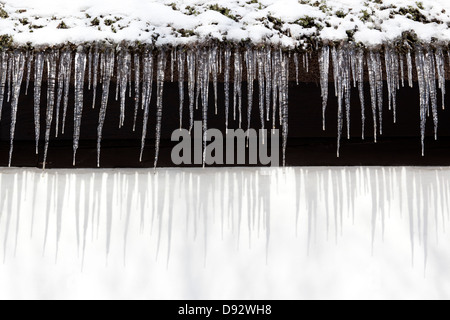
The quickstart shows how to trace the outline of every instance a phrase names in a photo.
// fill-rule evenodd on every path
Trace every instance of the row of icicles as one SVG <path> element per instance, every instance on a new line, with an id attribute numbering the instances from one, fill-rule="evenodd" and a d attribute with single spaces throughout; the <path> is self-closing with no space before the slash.
<path id="1" fill-rule="evenodd" d="M 55 135 L 64 134 L 70 85 L 73 79 L 75 93 L 74 109 L 73 160 L 74 166 L 79 143 L 84 101 L 85 84 L 93 93 L 92 109 L 96 107 L 97 86 L 101 86 L 102 91 L 99 110 L 97 152 L 97 163 L 99 167 L 103 127 L 108 108 L 108 101 L 111 82 L 116 78 L 116 100 L 120 100 L 120 111 L 119 128 L 124 125 L 127 94 L 135 100 L 133 126 L 135 131 L 139 109 L 143 111 L 142 136 L 140 160 L 142 160 L 147 133 L 153 84 L 156 79 L 156 88 L 155 168 L 158 161 L 163 111 L 163 93 L 166 69 L 170 63 L 170 76 L 172 83 L 176 73 L 179 85 L 179 106 L 180 128 L 183 122 L 185 87 L 187 81 L 189 131 L 194 127 L 194 109 L 201 107 L 204 135 L 204 148 L 206 149 L 206 131 L 208 127 L 208 101 L 211 81 L 215 102 L 215 112 L 218 113 L 218 77 L 223 76 L 225 96 L 225 125 L 228 130 L 230 116 L 238 122 L 241 129 L 245 110 L 246 112 L 246 128 L 250 130 L 250 122 L 254 101 L 254 84 L 258 84 L 258 107 L 262 130 L 267 120 L 275 129 L 278 122 L 282 129 L 283 165 L 286 165 L 286 151 L 288 132 L 288 100 L 289 64 L 292 59 L 295 65 L 297 85 L 299 80 L 299 64 L 302 59 L 305 72 L 309 71 L 310 54 L 306 53 L 301 58 L 298 54 L 271 48 L 250 48 L 244 49 L 212 46 L 196 49 L 151 50 L 147 49 L 141 52 L 132 52 L 125 48 L 100 50 L 96 46 L 89 49 L 79 47 L 75 52 L 67 49 L 33 52 L 17 50 L 0 54 L 0 121 L 3 103 L 6 99 L 11 102 L 11 117 L 9 166 L 11 166 L 19 97 L 22 89 L 27 94 L 32 72 L 34 76 L 34 111 L 36 154 L 39 150 L 41 100 L 44 66 L 47 71 L 47 102 L 45 127 L 44 168 L 46 164 L 52 125 L 55 117 Z M 365 133 L 364 75 L 366 66 L 369 80 L 375 143 L 378 133 L 382 135 L 383 111 L 383 72 L 382 53 L 378 51 L 367 51 L 348 46 L 334 47 L 323 46 L 319 51 L 320 80 L 323 103 L 323 127 L 325 131 L 325 114 L 328 97 L 330 60 L 334 76 L 335 93 L 338 98 L 338 156 L 345 119 L 347 126 L 347 135 L 350 139 L 350 94 L 352 86 L 358 88 L 360 94 L 363 140 Z M 419 46 L 402 54 L 387 45 L 384 49 L 384 68 L 388 91 L 389 110 L 393 110 L 394 123 L 396 119 L 396 91 L 408 81 L 409 86 L 413 85 L 413 52 L 415 61 L 420 92 L 420 110 L 422 145 L 423 152 L 426 119 L 431 112 L 437 136 L 438 110 L 437 87 L 441 90 L 443 102 L 445 94 L 445 57 L 443 48 L 432 49 Z M 242 107 L 242 84 L 245 80 L 247 84 L 247 110 Z M 23 81 L 26 76 L 26 85 L 23 89 Z"/>

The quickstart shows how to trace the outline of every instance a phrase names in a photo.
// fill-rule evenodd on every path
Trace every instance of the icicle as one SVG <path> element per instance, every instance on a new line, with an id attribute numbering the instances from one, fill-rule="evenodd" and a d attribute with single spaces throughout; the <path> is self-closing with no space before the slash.
<path id="1" fill-rule="evenodd" d="M 299 84 L 299 59 L 298 54 L 296 51 L 294 54 L 294 62 L 296 73 L 296 83 L 298 87 Z"/>
<path id="2" fill-rule="evenodd" d="M 32 52 L 28 52 L 27 50 L 27 72 L 26 89 L 25 94 L 28 95 L 28 91 L 29 85 L 31 79 L 31 75 L 32 63 L 34 58 L 34 54 Z"/>
<path id="3" fill-rule="evenodd" d="M 8 58 L 8 53 L 4 52 L 1 52 L 0 69 L 0 121 L 2 118 L 3 105 L 5 94 L 5 89 L 7 74 L 8 65 L 8 61 L 9 57 Z"/>
<path id="4" fill-rule="evenodd" d="M 383 120 L 383 76 L 382 69 L 381 56 L 379 52 L 376 52 L 375 55 L 376 60 L 375 71 L 377 87 L 378 110 L 379 122 L 379 132 L 381 136 L 383 132 L 382 128 Z"/>
<path id="5" fill-rule="evenodd" d="M 174 66 L 176 61 L 175 50 L 173 47 L 170 52 L 170 82 L 174 82 Z"/>
<path id="6" fill-rule="evenodd" d="M 158 55 L 157 68 L 157 103 L 156 108 L 157 106 L 156 121 L 156 130 L 155 139 L 156 139 L 155 146 L 155 154 L 154 167 L 156 168 L 158 160 L 161 136 L 162 119 L 163 105 L 163 92 L 165 76 L 166 60 L 166 52 L 163 50 L 161 50 Z M 142 152 L 141 155 L 142 158 Z"/>
<path id="7" fill-rule="evenodd" d="M 201 73 L 202 75 L 200 84 L 201 92 L 202 113 L 203 131 L 203 167 L 206 163 L 206 152 L 207 140 L 208 118 L 208 114 L 209 80 L 210 60 L 208 51 L 209 50 L 205 49 L 200 52 L 200 64 L 199 68 L 202 69 Z"/>
<path id="8" fill-rule="evenodd" d="M 280 69 L 281 59 L 280 54 L 281 54 L 279 50 L 274 50 L 272 56 L 272 103 L 273 101 L 272 109 L 273 107 L 272 114 L 272 126 L 274 130 L 276 127 L 277 104 L 278 98 L 279 89 Z"/>
<path id="9" fill-rule="evenodd" d="M 190 133 L 193 128 L 194 124 L 194 109 L 195 93 L 196 77 L 195 79 L 196 71 L 196 66 L 195 53 L 191 50 L 190 49 L 187 53 L 187 57 L 188 79 L 188 85 L 189 105 L 190 121 L 189 130 Z"/>
<path id="10" fill-rule="evenodd" d="M 88 90 L 91 90 L 92 82 L 92 76 L 93 52 L 93 48 L 91 47 L 89 51 L 88 58 Z"/>
<path id="11" fill-rule="evenodd" d="M 433 53 L 431 48 L 427 48 L 425 55 L 425 61 L 426 71 L 425 69 L 426 74 L 425 75 L 427 83 L 428 89 L 429 98 L 431 102 L 431 107 L 434 126 L 434 134 L 435 140 L 437 140 L 438 120 L 438 105 L 437 100 L 436 77 L 436 66 Z"/>
<path id="12" fill-rule="evenodd" d="M 120 92 L 120 114 L 119 129 L 124 125 L 125 115 L 125 107 L 126 93 L 128 81 L 129 74 L 131 67 L 131 55 L 127 49 L 122 49 L 119 54 L 118 63 L 119 63 L 117 69 L 120 76 L 117 80 L 119 84 Z"/>
<path id="13" fill-rule="evenodd" d="M 73 56 L 72 52 L 68 51 L 67 52 L 64 57 L 65 59 L 64 76 L 64 90 L 63 111 L 63 116 L 62 131 L 63 135 L 65 132 L 65 128 L 67 112 L 68 108 L 69 92 L 71 79 L 72 67 Z"/>
<path id="14" fill-rule="evenodd" d="M 34 116 L 35 132 L 36 150 L 36 154 L 38 154 L 39 141 L 40 135 L 40 108 L 41 92 L 42 80 L 44 64 L 44 52 L 40 52 L 36 54 L 35 63 L 34 87 Z"/>
<path id="15" fill-rule="evenodd" d="M 236 48 L 234 54 L 234 90 L 233 92 L 234 120 L 236 120 L 236 107 L 238 110 L 239 124 L 239 128 L 242 128 L 242 92 L 241 88 L 242 78 L 242 64 L 241 55 L 238 48 Z"/>
<path id="16" fill-rule="evenodd" d="M 145 144 L 145 138 L 146 140 L 148 122 L 149 112 L 149 107 L 151 99 L 153 82 L 153 54 L 150 50 L 146 50 L 143 57 L 143 77 L 142 100 L 142 104 L 144 108 L 143 125 L 141 143 L 140 161 L 142 162 L 142 157 Z"/>
<path id="17" fill-rule="evenodd" d="M 11 167 L 13 150 L 13 144 L 14 140 L 17 117 L 18 103 L 20 91 L 22 83 L 25 65 L 25 56 L 23 52 L 17 50 L 12 54 L 10 54 L 11 68 L 12 83 L 11 84 L 12 93 L 11 110 L 11 116 L 10 139 L 9 167 Z"/>
<path id="18" fill-rule="evenodd" d="M 140 94 L 140 54 L 138 53 L 134 53 L 134 65 L 135 79 L 134 77 L 135 85 L 135 107 L 134 114 L 133 129 L 133 133 L 136 129 L 137 115 L 138 114 Z"/>
<path id="19" fill-rule="evenodd" d="M 282 136 L 283 162 L 283 166 L 286 166 L 286 153 L 288 133 L 288 92 L 289 70 L 289 60 L 286 54 L 281 54 L 280 73 L 280 86 L 279 88 L 280 92 L 279 94 L 281 98 L 280 101 L 281 118 L 282 126 Z"/>
<path id="20" fill-rule="evenodd" d="M 438 84 L 440 91 L 441 89 L 442 101 L 442 109 L 445 110 L 445 96 L 446 92 L 445 85 L 445 59 L 442 47 L 438 47 L 435 53 L 436 67 L 438 75 Z"/>
<path id="21" fill-rule="evenodd" d="M 46 121 L 45 142 L 43 164 L 43 169 L 45 169 L 47 160 L 48 150 L 50 138 L 51 127 L 53 119 L 55 100 L 56 77 L 57 67 L 57 61 L 59 54 L 58 50 L 53 50 L 50 52 L 46 53 L 45 57 L 47 68 L 47 100 Z"/>
<path id="22" fill-rule="evenodd" d="M 10 102 L 11 96 L 12 87 L 12 83 L 13 79 L 12 78 L 13 60 L 10 56 L 8 60 L 7 79 L 7 102 Z"/>
<path id="23" fill-rule="evenodd" d="M 73 164 L 75 167 L 76 161 L 76 155 L 79 144 L 81 125 L 82 116 L 83 108 L 83 98 L 85 77 L 86 61 L 86 54 L 80 47 L 75 56 L 75 95 L 74 118 L 74 123 L 73 146 Z"/>
<path id="24" fill-rule="evenodd" d="M 427 91 L 428 91 L 426 79 L 425 68 L 425 56 L 423 50 L 421 46 L 417 46 L 415 52 L 415 60 L 417 72 L 419 88 L 420 96 L 420 117 L 421 125 L 420 123 L 421 133 L 422 155 L 424 157 L 424 145 L 426 122 L 426 110 L 428 107 L 428 100 Z"/>
<path id="25" fill-rule="evenodd" d="M 364 88 L 364 51 L 360 48 L 357 53 L 357 80 L 358 84 L 360 101 L 361 107 L 361 112 L 362 132 L 362 138 L 364 141 L 365 137 L 365 109 Z"/>
<path id="26" fill-rule="evenodd" d="M 272 86 L 272 69 L 271 60 L 272 52 L 270 47 L 267 47 L 263 55 L 264 57 L 264 70 L 265 74 L 266 100 L 266 120 L 270 122 L 270 117 Z"/>
<path id="27" fill-rule="evenodd" d="M 405 87 L 405 72 L 404 67 L 405 61 L 404 63 L 404 58 L 403 54 L 399 54 L 400 64 L 401 80 L 401 86 L 404 87 Z"/>
<path id="28" fill-rule="evenodd" d="M 336 49 L 334 47 L 332 52 L 333 58 L 333 67 L 335 82 L 335 90 L 337 94 L 338 102 L 338 123 L 337 127 L 338 131 L 338 138 L 337 155 L 339 158 L 340 144 L 342 134 L 343 124 L 343 113 L 344 97 L 345 99 L 345 103 L 347 126 L 347 138 L 350 139 L 350 92 L 351 88 L 350 67 L 350 63 L 349 61 L 351 53 L 354 52 L 346 48 L 342 48 Z"/>
<path id="29" fill-rule="evenodd" d="M 255 74 L 255 70 L 254 68 L 255 64 L 254 57 L 254 53 L 253 49 L 247 49 L 244 54 L 245 58 L 246 67 L 247 73 L 247 84 L 248 90 L 247 88 L 248 98 L 247 121 L 247 129 L 251 129 L 251 118 L 253 103 L 253 94 Z"/>
<path id="30" fill-rule="evenodd" d="M 411 88 L 413 87 L 413 70 L 412 61 L 411 52 L 408 48 L 408 51 L 406 55 L 407 60 L 408 78 L 408 83 Z"/>
<path id="31" fill-rule="evenodd" d="M 225 122 L 226 132 L 228 132 L 229 124 L 229 118 L 230 96 L 229 97 L 230 90 L 230 75 L 231 55 L 231 51 L 230 47 L 227 46 L 225 49 L 224 56 L 225 61 L 224 62 L 224 80 L 225 102 Z"/>
<path id="32" fill-rule="evenodd" d="M 183 123 L 183 117 L 184 95 L 184 85 L 185 69 L 185 65 L 186 55 L 183 49 L 179 49 L 177 56 L 178 79 L 179 95 L 179 108 L 180 126 L 180 130 L 182 129 Z"/>
<path id="33" fill-rule="evenodd" d="M 308 52 L 306 54 L 306 72 L 309 73 L 309 62 L 310 56 Z"/>
<path id="34" fill-rule="evenodd" d="M 263 55 L 264 55 L 263 51 L 257 51 L 255 52 L 258 72 L 258 76 L 259 98 L 259 109 L 260 113 L 261 129 L 265 129 L 265 116 L 264 118 L 265 106 L 264 104 L 265 100 L 265 89 L 264 68 L 264 59 Z M 264 143 L 264 135 L 262 139 Z"/>
<path id="35" fill-rule="evenodd" d="M 59 126 L 60 110 L 62 98 L 64 90 L 65 78 L 67 72 L 67 68 L 69 68 L 71 64 L 71 57 L 70 59 L 71 54 L 69 51 L 65 51 L 60 54 L 60 58 L 58 78 L 58 86 L 56 104 L 56 130 L 55 136 L 58 137 L 59 131 Z"/>
<path id="36" fill-rule="evenodd" d="M 102 84 L 102 91 L 101 106 L 99 114 L 98 132 L 97 145 L 97 166 L 100 167 L 101 142 L 102 138 L 102 134 L 106 113 L 108 101 L 110 87 L 111 77 L 113 76 L 115 59 L 115 55 L 113 50 L 109 49 L 101 54 L 101 58 L 103 63 Z M 94 83 L 95 86 L 95 80 Z"/>
<path id="37" fill-rule="evenodd" d="M 92 108 L 95 109 L 95 105 L 97 89 L 98 79 L 99 58 L 100 55 L 97 47 L 94 48 L 93 57 L 93 99 Z"/>
<path id="38" fill-rule="evenodd" d="M 322 103 L 322 114 L 323 130 L 327 129 L 326 128 L 326 110 L 328 98 L 328 90 L 329 84 L 328 86 L 329 72 L 329 59 L 330 55 L 328 46 L 324 46 L 319 52 L 319 58 L 320 80 L 321 87 Z"/>
<path id="39" fill-rule="evenodd" d="M 374 134 L 374 138 L 375 144 L 377 141 L 377 86 L 376 79 L 377 81 L 376 72 L 376 60 L 374 51 L 370 51 L 368 55 L 367 60 L 369 79 L 370 89 L 371 101 L 373 121 Z"/>
<path id="40" fill-rule="evenodd" d="M 214 97 L 215 101 L 215 113 L 217 116 L 218 112 L 218 66 L 217 51 L 218 51 L 217 47 L 212 47 L 209 51 L 209 62 L 212 76 L 213 80 Z"/>

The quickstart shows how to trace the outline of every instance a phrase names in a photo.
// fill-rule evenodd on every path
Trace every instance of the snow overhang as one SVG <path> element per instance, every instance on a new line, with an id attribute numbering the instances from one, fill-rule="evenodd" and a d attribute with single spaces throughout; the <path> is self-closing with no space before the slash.
<path id="1" fill-rule="evenodd" d="M 163 46 L 197 45 L 210 42 L 280 46 L 284 48 L 307 50 L 321 43 L 335 43 L 348 42 L 371 48 L 390 43 L 403 46 L 414 42 L 447 44 L 450 38 L 450 3 L 445 0 L 410 1 L 406 0 L 341 0 L 337 1 L 311 0 L 232 0 L 228 1 L 170 0 L 156 0 L 150 1 L 130 0 L 124 5 L 123 1 L 114 0 L 78 1 L 70 3 L 53 0 L 2 0 L 0 4 L 0 31 L 2 47 L 29 47 L 38 48 L 52 46 L 76 45 L 95 42 L 114 45 L 126 43 L 142 45 Z"/>

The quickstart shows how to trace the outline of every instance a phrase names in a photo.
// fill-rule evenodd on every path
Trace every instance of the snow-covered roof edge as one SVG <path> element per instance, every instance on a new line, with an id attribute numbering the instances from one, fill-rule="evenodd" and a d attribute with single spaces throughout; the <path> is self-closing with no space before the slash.
<path id="1" fill-rule="evenodd" d="M 174 46 L 207 44 L 211 42 L 278 46 L 289 49 L 308 49 L 322 43 L 336 43 L 349 42 L 356 45 L 373 48 L 387 43 L 402 45 L 417 42 L 431 44 L 447 45 L 450 41 L 450 2 L 443 0 L 410 1 L 406 0 L 330 0 L 232 0 L 228 1 L 170 0 L 139 1 L 131 0 L 125 5 L 119 0 L 78 1 L 74 4 L 61 3 L 55 0 L 44 0 L 37 2 L 30 0 L 2 0 L 0 4 L 0 48 L 22 47 L 33 48 L 100 43 L 108 45 L 127 44 L 133 45 Z"/>

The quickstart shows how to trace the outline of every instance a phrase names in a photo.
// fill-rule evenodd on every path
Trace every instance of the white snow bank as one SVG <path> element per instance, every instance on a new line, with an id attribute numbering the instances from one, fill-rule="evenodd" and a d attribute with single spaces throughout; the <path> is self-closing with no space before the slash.
<path id="1" fill-rule="evenodd" d="M 313 37 L 319 40 L 330 41 L 354 40 L 367 46 L 377 45 L 381 42 L 398 40 L 404 32 L 416 32 L 418 40 L 428 42 L 434 38 L 449 42 L 450 2 L 443 0 L 426 0 L 418 2 L 403 0 L 386 0 L 382 1 L 362 0 L 342 0 L 338 1 L 310 0 L 231 0 L 227 1 L 209 0 L 128 0 L 125 5 L 122 0 L 82 0 L 76 1 L 44 0 L 2 0 L 0 4 L 3 8 L 0 14 L 0 34 L 12 36 L 16 45 L 57 45 L 69 42 L 75 44 L 94 41 L 105 41 L 115 43 L 126 41 L 133 41 L 158 45 L 168 44 L 179 45 L 212 39 L 220 41 L 228 40 L 233 42 L 250 41 L 257 43 L 279 44 L 288 47 L 302 46 L 305 39 Z"/>

